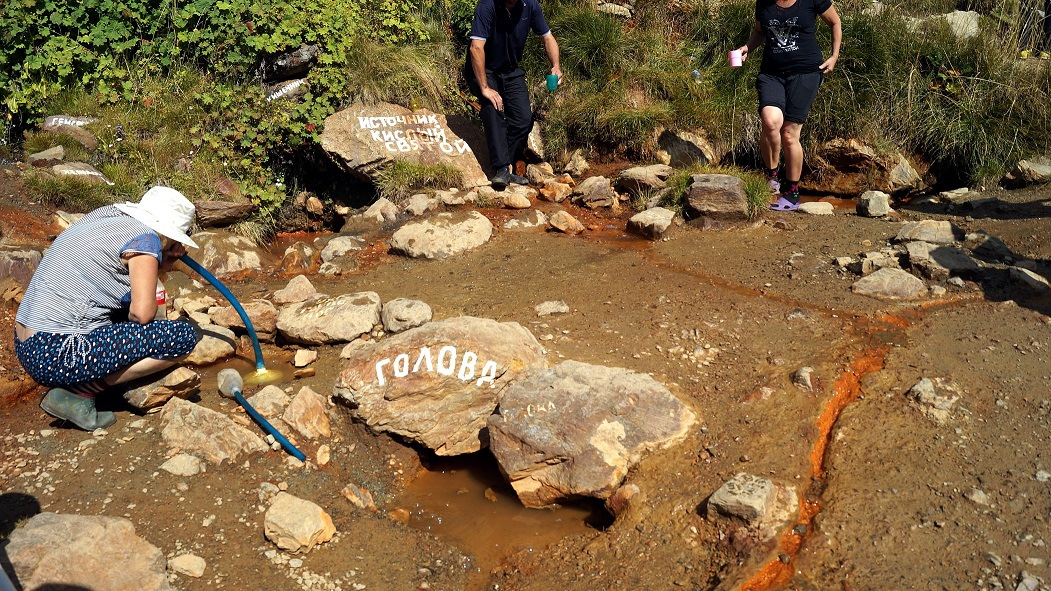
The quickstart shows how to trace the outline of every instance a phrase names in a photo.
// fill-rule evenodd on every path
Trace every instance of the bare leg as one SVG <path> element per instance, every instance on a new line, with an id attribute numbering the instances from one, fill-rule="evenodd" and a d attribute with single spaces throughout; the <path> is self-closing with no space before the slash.
<path id="1" fill-rule="evenodd" d="M 760 144 L 761 155 L 768 170 L 777 168 L 779 164 L 782 139 L 782 126 L 785 124 L 781 108 L 766 105 L 761 111 L 762 129 Z"/>
<path id="2" fill-rule="evenodd" d="M 104 378 L 104 382 L 110 386 L 135 380 L 148 375 L 173 367 L 179 363 L 180 359 L 164 360 L 149 358 L 145 358 L 123 369 L 113 373 Z"/>
<path id="3" fill-rule="evenodd" d="M 800 141 L 800 137 L 802 124 L 791 122 L 784 122 L 780 130 L 780 145 L 784 152 L 785 168 L 786 180 L 798 182 L 801 176 L 803 161 L 803 152 Z"/>

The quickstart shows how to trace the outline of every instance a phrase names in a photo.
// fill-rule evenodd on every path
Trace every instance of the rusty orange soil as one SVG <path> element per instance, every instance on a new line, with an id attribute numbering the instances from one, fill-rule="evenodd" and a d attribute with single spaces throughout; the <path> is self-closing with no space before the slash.
<path id="1" fill-rule="evenodd" d="M 867 348 L 834 382 L 832 399 L 828 402 L 817 420 L 818 436 L 810 454 L 810 475 L 812 481 L 823 481 L 826 475 L 824 465 L 826 454 L 835 424 L 845 407 L 861 395 L 861 379 L 868 374 L 882 369 L 889 349 L 887 343 Z M 779 555 L 771 560 L 738 589 L 745 591 L 765 591 L 787 583 L 792 573 L 792 560 L 803 545 L 806 535 L 798 535 L 794 526 L 784 532 L 779 541 Z M 795 525 L 805 525 L 808 533 L 812 531 L 811 524 L 815 516 L 821 509 L 821 502 L 805 494 L 800 497 L 799 517 Z M 872 331 L 886 331 L 905 328 L 911 323 L 902 316 L 884 315 L 877 319 Z"/>

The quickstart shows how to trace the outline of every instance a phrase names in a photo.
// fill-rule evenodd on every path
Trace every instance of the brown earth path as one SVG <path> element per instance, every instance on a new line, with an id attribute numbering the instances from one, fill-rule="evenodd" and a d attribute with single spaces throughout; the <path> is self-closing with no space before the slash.
<path id="1" fill-rule="evenodd" d="M 604 529 L 585 528 L 548 546 L 509 549 L 495 566 L 448 541 L 389 518 L 400 505 L 400 493 L 422 465 L 416 451 L 386 437 L 375 437 L 343 415 L 336 423 L 331 464 L 315 470 L 296 469 L 276 451 L 244 464 L 219 466 L 189 480 L 156 471 L 165 454 L 154 414 L 140 418 L 124 410 L 110 434 L 100 438 L 52 425 L 28 397 L 9 398 L 0 412 L 4 456 L 0 461 L 0 523 L 4 534 L 35 510 L 128 516 L 141 534 L 170 556 L 190 550 L 209 561 L 205 578 L 177 578 L 178 589 L 358 589 L 654 589 L 770 588 L 801 589 L 1014 589 L 1023 571 L 1047 580 L 1051 485 L 1036 476 L 1051 469 L 1047 440 L 1051 433 L 1048 299 L 1033 298 L 1000 280 L 966 284 L 920 306 L 879 302 L 849 292 L 855 277 L 836 268 L 831 259 L 877 249 L 896 233 L 900 224 L 839 213 L 833 217 L 780 216 L 742 227 L 712 230 L 678 227 L 666 241 L 651 243 L 622 234 L 624 219 L 589 218 L 592 229 L 577 237 L 530 231 L 498 231 L 487 246 L 443 262 L 414 261 L 381 254 L 361 272 L 336 279 L 311 278 L 323 293 L 376 290 L 383 300 L 413 297 L 430 303 L 437 319 L 466 314 L 520 322 L 541 339 L 552 362 L 564 358 L 649 372 L 697 411 L 701 425 L 685 442 L 652 455 L 627 477 L 642 490 L 642 500 Z M 742 470 L 792 485 L 802 498 L 800 514 L 773 543 L 756 542 L 704 518 L 704 499 L 723 482 Z M 1035 259 L 1037 271 L 1049 276 L 1047 189 L 989 194 L 999 199 L 966 217 L 948 215 L 941 207 L 903 209 L 904 219 L 948 218 L 966 231 L 982 229 L 1003 239 L 1019 259 Z M 302 566 L 267 557 L 256 490 L 262 481 L 279 483 L 329 509 L 341 534 L 337 540 L 306 555 Z M 952 378 L 963 394 L 947 423 L 933 423 L 903 395 L 921 377 Z M 326 393 L 338 369 L 338 347 L 321 347 L 316 375 L 296 382 Z M 380 512 L 354 510 L 338 493 L 349 480 L 373 490 Z M 266 275 L 230 282 L 237 296 L 280 289 L 288 279 Z M 532 306 L 559 298 L 570 304 L 571 314 L 537 318 Z M 793 386 L 789 375 L 802 365 L 814 367 L 814 392 Z M 201 404 L 229 411 L 206 380 Z M 5 342 L 0 366 L 18 375 Z M 306 442 L 303 449 L 311 456 L 319 442 Z M 0 331 L 11 331 L 9 310 Z"/>

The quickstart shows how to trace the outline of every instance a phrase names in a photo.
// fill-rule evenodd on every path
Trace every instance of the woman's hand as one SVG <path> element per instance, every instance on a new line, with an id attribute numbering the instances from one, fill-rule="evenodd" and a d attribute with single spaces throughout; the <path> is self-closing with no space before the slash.
<path id="1" fill-rule="evenodd" d="M 746 44 L 737 49 L 740 53 L 742 62 L 746 61 L 749 54 L 749 46 Z"/>
<path id="2" fill-rule="evenodd" d="M 819 67 L 820 71 L 826 76 L 832 72 L 838 59 L 838 56 L 832 56 L 821 64 Z"/>
<path id="3" fill-rule="evenodd" d="M 182 243 L 174 242 L 171 246 L 163 251 L 163 259 L 160 264 L 159 269 L 161 273 L 169 271 L 177 260 L 188 252 L 187 251 Z"/>

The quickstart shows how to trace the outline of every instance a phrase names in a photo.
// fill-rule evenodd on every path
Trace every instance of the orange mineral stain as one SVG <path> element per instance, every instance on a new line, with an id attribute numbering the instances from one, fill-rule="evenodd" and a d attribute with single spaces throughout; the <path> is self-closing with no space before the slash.
<path id="1" fill-rule="evenodd" d="M 824 466 L 825 458 L 835 424 L 844 408 L 861 395 L 861 379 L 868 374 L 883 368 L 890 344 L 884 343 L 867 347 L 833 383 L 833 396 L 817 419 L 818 434 L 810 455 L 811 479 L 822 482 L 826 475 Z M 784 532 L 779 541 L 779 556 L 768 562 L 746 582 L 738 588 L 742 591 L 764 591 L 778 587 L 788 582 L 792 573 L 791 562 L 802 546 L 806 536 L 795 533 L 794 527 Z M 879 333 L 893 333 L 907 327 L 910 323 L 905 317 L 886 315 L 876 320 L 874 325 L 865 327 L 866 331 L 880 342 Z M 821 503 L 805 494 L 800 498 L 799 517 L 795 525 L 805 525 L 807 533 L 812 531 L 811 524 L 815 515 L 821 510 Z"/>

